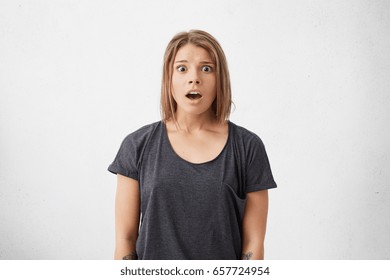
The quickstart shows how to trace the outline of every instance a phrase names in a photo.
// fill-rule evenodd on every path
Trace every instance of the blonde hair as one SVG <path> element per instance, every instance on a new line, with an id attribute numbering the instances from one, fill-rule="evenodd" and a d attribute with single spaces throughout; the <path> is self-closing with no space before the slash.
<path id="1" fill-rule="evenodd" d="M 173 119 L 176 124 L 175 113 L 177 108 L 177 104 L 174 99 L 171 93 L 172 85 L 172 76 L 174 59 L 179 49 L 185 45 L 190 44 L 200 47 L 209 52 L 216 66 L 216 98 L 212 105 L 212 109 L 218 121 L 222 122 L 229 119 L 232 104 L 230 79 L 226 57 L 219 43 L 213 36 L 206 32 L 201 30 L 191 30 L 188 32 L 182 32 L 175 35 L 168 44 L 164 55 L 163 70 L 161 89 L 161 117 L 164 122 L 171 119 Z"/>

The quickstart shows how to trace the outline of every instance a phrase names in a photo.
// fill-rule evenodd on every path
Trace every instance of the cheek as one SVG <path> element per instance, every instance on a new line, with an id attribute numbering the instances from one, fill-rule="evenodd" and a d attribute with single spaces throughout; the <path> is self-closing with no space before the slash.
<path id="1" fill-rule="evenodd" d="M 172 96 L 175 101 L 177 102 L 178 100 L 176 99 L 180 98 L 181 95 L 179 93 L 182 91 L 182 87 L 180 83 L 180 80 L 172 76 L 171 91 Z"/>
<path id="2" fill-rule="evenodd" d="M 173 74 L 171 80 L 171 90 L 174 97 L 175 94 L 175 90 L 177 93 L 178 88 L 178 85 L 179 83 L 176 75 Z"/>
<path id="3" fill-rule="evenodd" d="M 182 86 L 182 78 L 177 75 L 172 75 L 172 87 L 174 88 L 178 88 Z"/>
<path id="4" fill-rule="evenodd" d="M 210 91 L 211 91 L 215 94 L 216 94 L 216 90 L 217 86 L 216 79 L 215 77 L 210 77 L 209 81 L 208 79 L 208 84 Z"/>

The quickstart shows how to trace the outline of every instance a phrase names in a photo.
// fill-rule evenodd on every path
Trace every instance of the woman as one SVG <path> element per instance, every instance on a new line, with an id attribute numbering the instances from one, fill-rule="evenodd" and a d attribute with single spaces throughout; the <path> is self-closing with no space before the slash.
<path id="1" fill-rule="evenodd" d="M 276 187 L 263 143 L 257 135 L 229 121 L 231 102 L 230 80 L 226 59 L 222 49 L 216 39 L 206 32 L 197 30 L 177 34 L 168 44 L 164 58 L 161 101 L 162 120 L 145 126 L 127 136 L 122 143 L 118 153 L 108 170 L 117 175 L 116 214 L 116 240 L 115 259 L 263 259 L 268 206 L 268 189 Z"/>

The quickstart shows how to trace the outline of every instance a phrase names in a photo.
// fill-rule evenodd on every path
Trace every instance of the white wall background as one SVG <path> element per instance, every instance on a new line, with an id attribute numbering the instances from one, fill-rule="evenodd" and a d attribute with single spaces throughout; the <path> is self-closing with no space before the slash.
<path id="1" fill-rule="evenodd" d="M 292 1 L 212 1 L 208 0 L 188 1 L 25 1 L 0 0 L 0 259 L 112 259 L 114 246 L 114 201 L 116 177 L 106 171 L 125 136 L 141 126 L 159 119 L 159 95 L 163 53 L 168 42 L 175 33 L 192 29 L 205 29 L 219 40 L 227 55 L 231 73 L 236 108 L 230 120 L 257 133 L 264 140 L 279 189 L 270 191 L 270 207 L 266 246 L 266 259 L 390 259 L 390 130 L 390 1 L 314 1 L 310 0 Z"/>

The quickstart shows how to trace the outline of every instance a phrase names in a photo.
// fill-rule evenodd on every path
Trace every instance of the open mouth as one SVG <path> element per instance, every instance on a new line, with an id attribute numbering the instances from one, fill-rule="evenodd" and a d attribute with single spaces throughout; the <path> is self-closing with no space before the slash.
<path id="1" fill-rule="evenodd" d="M 191 91 L 187 93 L 186 96 L 188 98 L 192 100 L 200 99 L 203 96 L 199 93 L 201 92 Z"/>

